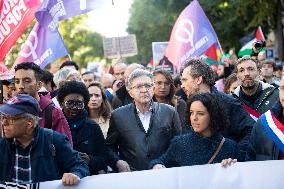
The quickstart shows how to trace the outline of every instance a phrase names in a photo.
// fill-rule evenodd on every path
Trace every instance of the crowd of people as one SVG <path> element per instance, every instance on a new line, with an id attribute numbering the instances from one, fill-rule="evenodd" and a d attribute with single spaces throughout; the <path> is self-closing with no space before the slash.
<path id="1" fill-rule="evenodd" d="M 275 60 L 269 59 L 260 60 L 254 57 L 248 56 L 236 60 L 230 59 L 223 59 L 216 72 L 212 68 L 203 58 L 188 59 L 180 75 L 175 75 L 162 69 L 152 71 L 148 70 L 140 64 L 127 64 L 120 62 L 112 65 L 113 73 L 107 73 L 99 77 L 90 71 L 80 74 L 78 65 L 72 61 L 65 61 L 54 75 L 32 62 L 26 62 L 19 64 L 14 68 L 15 74 L 12 78 L 3 80 L 3 103 L 0 107 L 0 149 L 1 153 L 0 164 L 0 181 L 25 184 L 62 179 L 63 185 L 75 185 L 85 176 L 92 175 L 173 167 L 220 163 L 225 166 L 237 161 L 250 161 L 277 160 L 284 159 L 284 148 L 272 138 L 268 129 L 266 118 L 270 115 L 282 129 L 284 122 L 284 80 L 281 80 L 282 72 L 282 65 L 276 65 Z"/>

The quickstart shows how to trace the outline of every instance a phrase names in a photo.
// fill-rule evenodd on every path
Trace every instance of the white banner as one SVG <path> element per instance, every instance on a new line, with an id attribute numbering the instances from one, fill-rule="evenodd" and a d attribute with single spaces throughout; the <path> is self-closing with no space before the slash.
<path id="1" fill-rule="evenodd" d="M 227 168 L 223 168 L 220 164 L 206 165 L 165 169 L 157 170 L 141 171 L 125 173 L 118 173 L 92 176 L 82 179 L 76 188 L 87 189 L 111 189 L 109 188 L 124 189 L 183 189 L 196 188 L 205 189 L 211 188 L 218 189 L 280 189 L 284 188 L 284 160 L 278 161 L 263 161 L 253 162 L 237 163 Z M 49 182 L 40 183 L 39 189 L 66 189 L 71 187 L 64 187 L 60 181 L 51 181 Z"/>

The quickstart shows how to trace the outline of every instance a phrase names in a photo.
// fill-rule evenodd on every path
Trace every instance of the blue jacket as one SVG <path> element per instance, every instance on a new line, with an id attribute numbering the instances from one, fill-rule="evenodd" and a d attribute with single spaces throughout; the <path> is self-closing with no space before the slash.
<path id="1" fill-rule="evenodd" d="M 53 132 L 52 142 L 55 148 L 55 156 L 53 156 L 50 147 L 47 132 L 45 129 L 38 127 L 35 129 L 34 142 L 32 143 L 31 156 L 32 182 L 41 182 L 48 181 L 57 180 L 61 179 L 64 173 L 71 173 L 75 174 L 81 178 L 89 175 L 89 171 L 88 167 L 85 162 L 81 160 L 77 151 L 73 150 L 68 139 L 65 135 L 55 132 Z M 13 139 L 0 138 L 0 150 L 1 154 L 0 163 L 0 181 L 4 181 L 8 182 L 12 181 L 12 176 L 13 168 L 15 161 L 15 154 L 16 148 Z"/>
<path id="2" fill-rule="evenodd" d="M 274 160 L 278 160 L 279 158 L 279 150 L 277 146 L 275 144 L 270 138 L 266 132 L 263 125 L 261 121 L 261 119 L 258 119 L 252 131 L 251 136 L 249 142 L 249 144 L 246 155 L 246 161 L 255 161 Z M 271 110 L 271 111 L 275 116 L 279 121 L 283 115 L 283 108 L 279 101 L 274 104 L 274 105 Z"/>
<path id="3" fill-rule="evenodd" d="M 194 132 L 183 135 L 177 136 L 172 140 L 170 145 L 167 151 L 162 156 L 155 160 L 151 161 L 149 167 L 152 168 L 156 164 L 161 164 L 167 167 L 172 167 L 187 166 L 207 164 L 215 152 L 219 145 L 222 139 L 222 135 L 218 134 L 215 134 L 207 138 L 200 135 Z M 224 143 L 221 149 L 215 158 L 212 163 L 220 163 L 224 159 L 231 158 L 236 159 L 240 159 L 240 152 L 237 143 L 232 140 L 226 138 Z"/>

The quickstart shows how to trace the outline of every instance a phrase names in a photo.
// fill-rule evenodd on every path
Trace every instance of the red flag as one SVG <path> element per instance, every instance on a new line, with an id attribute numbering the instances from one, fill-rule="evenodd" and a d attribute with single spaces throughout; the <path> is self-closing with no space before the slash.
<path id="1" fill-rule="evenodd" d="M 34 18 L 34 14 L 38 7 L 40 3 L 40 0 L 21 0 L 15 1 L 5 0 L 0 2 L 1 9 L 0 10 L 0 62 L 4 59 L 6 55 L 15 43 L 19 37 L 25 29 L 32 21 L 35 17 Z"/>
<path id="2" fill-rule="evenodd" d="M 6 65 L 4 64 L 5 63 L 0 61 L 0 73 L 4 73 L 4 72 L 8 71 L 8 69 Z"/>
<path id="3" fill-rule="evenodd" d="M 261 40 L 265 41 L 265 39 L 264 35 L 260 26 L 259 26 L 256 31 L 256 34 L 255 35 L 257 40 Z"/>

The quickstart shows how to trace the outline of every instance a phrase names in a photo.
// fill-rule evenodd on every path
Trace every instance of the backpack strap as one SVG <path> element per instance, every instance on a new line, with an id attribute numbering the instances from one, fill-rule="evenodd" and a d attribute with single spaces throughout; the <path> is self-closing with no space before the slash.
<path id="1" fill-rule="evenodd" d="M 52 103 L 51 102 L 45 110 L 45 124 L 44 128 L 51 129 L 52 127 L 52 111 L 55 105 L 53 102 Z"/>
<path id="2" fill-rule="evenodd" d="M 56 149 L 53 143 L 53 133 L 54 131 L 50 129 L 44 128 L 42 129 L 44 129 L 44 133 L 47 138 L 48 142 L 48 145 L 51 153 L 54 158 L 56 155 Z"/>

